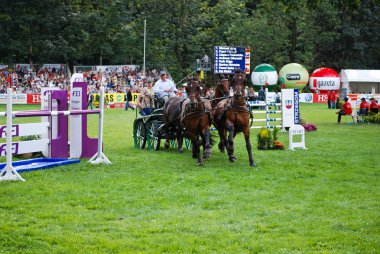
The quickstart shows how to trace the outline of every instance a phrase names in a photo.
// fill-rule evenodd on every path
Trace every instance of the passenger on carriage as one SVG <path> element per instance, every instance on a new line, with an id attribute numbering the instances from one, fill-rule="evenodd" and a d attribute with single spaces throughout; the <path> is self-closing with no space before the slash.
<path id="1" fill-rule="evenodd" d="M 146 116 L 151 114 L 152 108 L 154 108 L 153 100 L 154 96 L 154 93 L 152 83 L 153 82 L 149 81 L 147 83 L 147 87 L 142 88 L 140 95 L 138 99 L 138 103 L 137 106 L 139 110 L 139 112 L 142 116 Z"/>
<path id="2" fill-rule="evenodd" d="M 160 74 L 160 78 L 155 84 L 153 88 L 154 93 L 155 93 L 160 101 L 160 99 L 163 100 L 165 102 L 169 99 L 167 98 L 174 96 L 178 90 L 177 89 L 173 81 L 167 79 L 167 75 L 165 71 L 162 71 Z"/>

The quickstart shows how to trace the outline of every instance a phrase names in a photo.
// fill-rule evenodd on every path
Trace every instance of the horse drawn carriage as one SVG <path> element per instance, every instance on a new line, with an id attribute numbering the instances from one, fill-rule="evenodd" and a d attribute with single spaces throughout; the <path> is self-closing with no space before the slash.
<path id="1" fill-rule="evenodd" d="M 193 158 L 197 158 L 198 165 L 202 165 L 203 161 L 211 156 L 211 146 L 212 140 L 210 131 L 212 123 L 217 128 L 220 140 L 218 147 L 221 152 L 227 151 L 229 159 L 232 163 L 237 160 L 234 154 L 234 138 L 238 132 L 243 132 L 245 138 L 249 161 L 249 166 L 255 166 L 252 154 L 252 150 L 250 142 L 250 112 L 243 95 L 243 88 L 246 81 L 245 74 L 241 73 L 236 73 L 233 78 L 234 90 L 234 95 L 229 95 L 230 84 L 228 80 L 222 80 L 216 84 L 215 93 L 216 98 L 212 101 L 202 98 L 200 94 L 201 90 L 200 83 L 196 80 L 191 80 L 187 83 L 186 92 L 189 98 L 185 99 L 178 97 L 170 97 L 164 106 L 154 111 L 151 115 L 135 119 L 133 133 L 135 146 L 142 149 L 147 145 L 149 150 L 158 150 L 160 147 L 161 139 L 165 139 L 165 148 L 171 147 L 178 147 L 178 151 L 182 153 L 183 140 L 188 149 L 191 145 Z M 203 156 L 201 156 L 200 149 L 201 145 L 203 148 Z"/>
<path id="2" fill-rule="evenodd" d="M 178 130 L 171 129 L 167 129 L 164 122 L 163 109 L 164 111 L 163 105 L 164 103 L 155 97 L 154 100 L 156 109 L 152 109 L 152 114 L 150 115 L 137 117 L 134 121 L 133 128 L 133 133 L 134 143 L 135 147 L 142 149 L 146 147 L 150 150 L 154 151 L 159 150 L 161 144 L 161 140 L 166 140 L 168 137 L 170 146 L 174 148 L 178 147 L 177 139 L 177 134 Z M 191 142 L 187 135 L 185 131 L 182 134 L 184 138 L 185 148 L 190 149 L 191 147 Z"/>

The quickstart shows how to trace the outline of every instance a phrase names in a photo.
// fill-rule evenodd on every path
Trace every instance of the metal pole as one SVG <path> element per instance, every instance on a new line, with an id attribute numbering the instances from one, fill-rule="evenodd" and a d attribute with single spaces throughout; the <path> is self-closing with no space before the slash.
<path id="1" fill-rule="evenodd" d="M 144 52 L 143 56 L 144 54 L 143 65 L 143 73 L 145 79 L 146 77 L 146 68 L 145 64 L 146 52 L 146 20 L 144 20 Z"/>

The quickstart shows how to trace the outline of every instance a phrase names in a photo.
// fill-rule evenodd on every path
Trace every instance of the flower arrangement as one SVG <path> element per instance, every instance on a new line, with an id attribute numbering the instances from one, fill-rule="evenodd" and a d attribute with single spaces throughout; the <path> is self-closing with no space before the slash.
<path id="1" fill-rule="evenodd" d="M 317 129 L 317 128 L 314 124 L 310 123 L 309 124 L 305 123 L 301 125 L 305 128 L 305 131 L 316 131 Z"/>
<path id="2" fill-rule="evenodd" d="M 258 149 L 261 150 L 284 150 L 285 148 L 283 143 L 277 140 L 278 132 L 279 128 L 274 128 L 274 130 L 272 131 L 268 129 L 263 127 L 257 135 L 258 141 Z"/>

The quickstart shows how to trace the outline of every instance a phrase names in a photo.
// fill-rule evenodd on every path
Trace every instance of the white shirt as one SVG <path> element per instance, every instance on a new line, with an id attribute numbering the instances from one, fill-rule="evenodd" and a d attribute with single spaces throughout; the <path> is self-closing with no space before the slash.
<path id="1" fill-rule="evenodd" d="M 162 79 L 159 79 L 155 84 L 153 88 L 153 91 L 160 97 L 167 95 L 171 96 L 174 95 L 174 92 L 177 92 L 174 82 L 168 79 L 167 78 L 164 82 Z M 163 92 L 166 90 L 170 90 L 170 92 Z"/>

